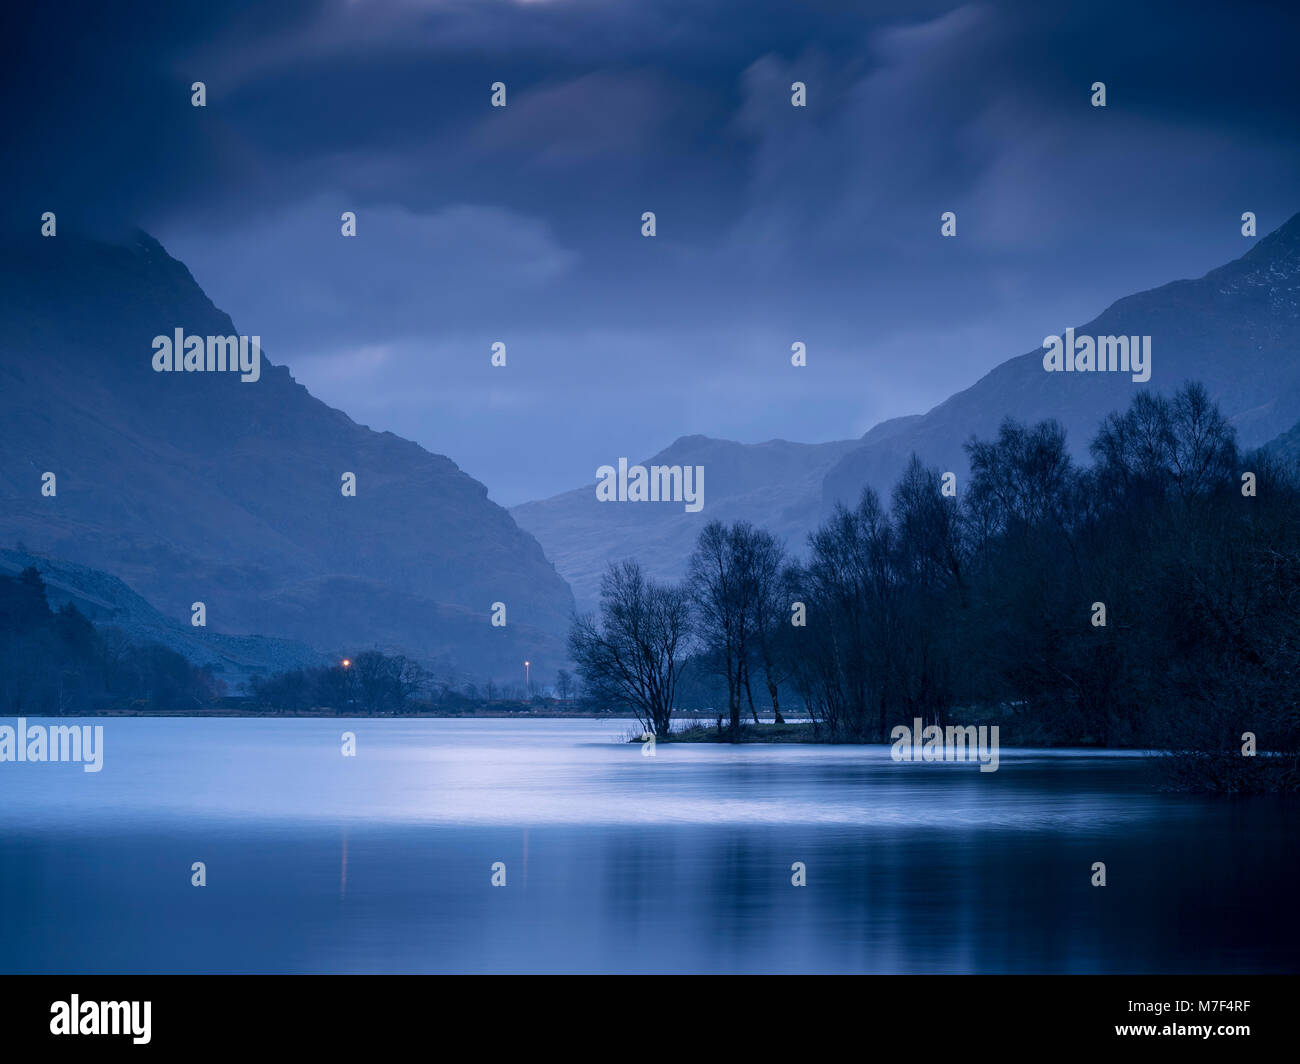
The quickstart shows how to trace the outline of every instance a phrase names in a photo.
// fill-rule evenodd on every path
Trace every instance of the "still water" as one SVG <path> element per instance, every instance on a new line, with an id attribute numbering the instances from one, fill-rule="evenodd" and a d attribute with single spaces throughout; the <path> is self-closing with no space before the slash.
<path id="1" fill-rule="evenodd" d="M 87 774 L 76 764 L 0 764 L 0 972 L 1247 972 L 1300 971 L 1298 804 L 1274 799 L 1221 800 L 1160 793 L 1143 757 L 1095 752 L 1002 750 L 999 771 L 981 774 L 975 764 L 895 764 L 887 747 L 659 745 L 653 758 L 625 741 L 630 722 L 529 720 L 102 719 L 104 769 Z M 356 735 L 356 757 L 341 756 L 341 734 Z M 493 862 L 504 862 L 506 887 L 491 886 Z M 1107 886 L 1094 888 L 1092 865 L 1105 862 Z M 805 865 L 807 886 L 791 885 L 793 863 Z M 206 887 L 191 886 L 195 861 L 206 867 Z"/>

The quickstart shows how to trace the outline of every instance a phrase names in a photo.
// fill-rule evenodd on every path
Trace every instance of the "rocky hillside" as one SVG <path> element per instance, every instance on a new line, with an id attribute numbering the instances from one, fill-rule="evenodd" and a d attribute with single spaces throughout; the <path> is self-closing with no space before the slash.
<path id="1" fill-rule="evenodd" d="M 529 656 L 546 672 L 559 665 L 573 596 L 538 544 L 454 462 L 390 433 L 372 431 L 312 397 L 285 368 L 264 362 L 257 382 L 229 372 L 154 372 L 155 336 L 259 334 L 258 322 L 235 323 L 208 300 L 187 269 L 144 233 L 124 244 L 33 236 L 0 247 L 0 543 L 116 575 L 168 617 L 188 624 L 192 602 L 205 602 L 209 629 L 228 634 L 258 634 L 296 641 L 324 651 L 377 647 L 448 664 L 474 676 L 516 676 L 519 661 Z M 506 628 L 490 626 L 492 603 L 506 603 Z M 342 474 L 356 474 L 356 497 L 341 494 Z M 44 473 L 55 473 L 57 495 L 42 495 Z"/>
<path id="2" fill-rule="evenodd" d="M 991 437 L 1005 416 L 1030 422 L 1053 417 L 1065 425 L 1074 454 L 1082 460 L 1100 421 L 1109 411 L 1126 408 L 1140 388 L 1170 393 L 1189 380 L 1200 380 L 1235 424 L 1244 447 L 1259 446 L 1293 425 L 1300 413 L 1300 221 L 1299 214 L 1238 259 L 1196 280 L 1183 280 L 1119 300 L 1087 324 L 1060 322 L 1060 334 L 1073 323 L 1077 335 L 1151 336 L 1152 370 L 1149 382 L 1136 384 L 1128 373 L 1046 373 L 1041 348 L 1003 362 L 976 383 L 926 413 L 884 421 L 858 440 L 812 446 L 777 441 L 752 446 L 701 437 L 683 438 L 648 462 L 690 462 L 705 465 L 705 510 L 687 515 L 677 506 L 597 503 L 593 484 L 512 510 L 521 525 L 537 537 L 584 606 L 593 602 L 601 573 L 608 561 L 637 556 L 659 577 L 680 577 L 701 525 L 711 518 L 748 520 L 780 532 L 795 551 L 836 502 L 854 503 L 868 485 L 886 497 L 913 452 L 929 464 L 964 475 L 968 467 L 963 446 L 972 436 Z"/>

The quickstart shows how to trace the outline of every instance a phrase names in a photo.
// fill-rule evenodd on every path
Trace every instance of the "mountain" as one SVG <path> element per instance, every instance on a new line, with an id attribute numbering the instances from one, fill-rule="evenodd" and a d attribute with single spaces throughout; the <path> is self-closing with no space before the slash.
<path id="1" fill-rule="evenodd" d="M 573 595 L 534 539 L 449 459 L 389 433 L 374 432 L 314 398 L 282 367 L 262 359 L 260 379 L 247 383 L 231 372 L 155 372 L 153 339 L 180 330 L 197 337 L 239 335 L 236 325 L 210 302 L 184 266 L 144 233 L 122 244 L 64 236 L 7 239 L 0 248 L 0 542 L 115 575 L 167 616 L 189 624 L 192 602 L 204 602 L 210 631 L 273 636 L 331 652 L 378 647 L 481 676 L 514 677 L 524 657 L 559 668 Z M 492 604 L 506 603 L 506 627 L 490 625 Z M 341 495 L 342 476 L 356 474 L 356 497 Z M 42 476 L 54 472 L 57 495 L 42 495 Z"/>
<path id="2" fill-rule="evenodd" d="M 201 666 L 208 666 L 232 693 L 244 686 L 250 677 L 328 664 L 324 656 L 301 643 L 258 636 L 237 636 L 208 631 L 163 615 L 115 576 L 80 565 L 44 558 L 14 550 L 0 549 L 0 574 L 14 576 L 29 567 L 37 569 L 44 581 L 47 601 L 55 611 L 69 602 L 97 627 L 111 627 L 121 630 L 133 645 L 160 644 Z"/>
<path id="3" fill-rule="evenodd" d="M 1300 420 L 1297 423 L 1264 445 L 1263 449 L 1268 455 L 1281 460 L 1286 466 L 1294 466 L 1300 463 Z"/>
<path id="4" fill-rule="evenodd" d="M 783 535 L 801 535 L 820 508 L 820 494 L 823 477 L 858 441 L 806 444 L 775 440 L 750 446 L 696 435 L 681 438 L 643 464 L 704 466 L 704 509 L 696 513 L 686 512 L 683 504 L 614 504 L 597 502 L 593 487 L 583 487 L 544 501 L 522 504 L 511 511 L 518 523 L 548 543 L 548 555 L 571 583 L 580 610 L 590 610 L 598 598 L 600 578 L 608 562 L 635 556 L 654 573 L 678 575 L 704 523 L 714 518 L 730 521 L 762 515 L 764 525 Z"/>
<path id="5" fill-rule="evenodd" d="M 779 533 L 796 552 L 804 548 L 806 536 L 838 501 L 853 505 L 869 485 L 886 498 L 913 452 L 931 465 L 963 475 L 969 470 L 963 446 L 973 435 L 989 439 L 1007 415 L 1029 423 L 1053 417 L 1065 426 L 1074 455 L 1084 461 L 1100 420 L 1110 411 L 1126 408 L 1142 387 L 1169 394 L 1189 380 L 1200 380 L 1234 423 L 1243 447 L 1259 446 L 1293 425 L 1300 414 L 1300 218 L 1298 214 L 1240 258 L 1197 279 L 1178 281 L 1119 300 L 1093 320 L 1075 328 L 1076 335 L 1151 336 L 1152 372 L 1148 383 L 1136 383 L 1125 373 L 1047 373 L 1040 348 L 1001 363 L 981 380 L 925 413 L 885 421 L 856 440 L 808 446 L 780 441 L 748 445 L 696 436 L 683 439 L 643 464 L 689 462 L 705 466 L 705 507 L 691 515 L 674 506 L 600 503 L 593 485 L 512 509 L 517 520 L 539 540 L 573 588 L 582 608 L 595 600 L 601 571 L 608 561 L 636 556 L 659 578 L 679 578 L 701 526 L 710 518 L 748 520 Z"/>
<path id="6" fill-rule="evenodd" d="M 1075 457 L 1084 459 L 1099 422 L 1109 411 L 1126 408 L 1140 387 L 1171 393 L 1190 379 L 1200 381 L 1233 422 L 1244 447 L 1259 446 L 1292 425 L 1300 411 L 1300 215 L 1296 215 L 1238 259 L 1195 280 L 1181 280 L 1115 302 L 1094 320 L 1074 328 L 1076 335 L 1135 335 L 1152 337 L 1152 374 L 1148 384 L 1136 384 L 1123 373 L 1045 373 L 1042 347 L 1003 363 L 971 387 L 949 398 L 888 441 L 866 438 L 827 474 L 823 486 L 823 503 L 856 500 L 865 485 L 887 492 L 913 451 L 930 464 L 962 473 L 968 468 L 962 446 L 971 436 L 991 437 L 1005 415 L 1029 422 L 1055 417 L 1065 428 Z"/>

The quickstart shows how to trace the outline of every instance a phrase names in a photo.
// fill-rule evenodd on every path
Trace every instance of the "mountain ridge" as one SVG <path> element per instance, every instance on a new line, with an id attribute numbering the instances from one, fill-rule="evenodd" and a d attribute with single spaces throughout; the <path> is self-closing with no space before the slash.
<path id="1" fill-rule="evenodd" d="M 251 677 L 323 665 L 327 660 L 323 654 L 301 643 L 259 636 L 238 636 L 200 629 L 162 614 L 116 576 L 73 563 L 33 555 L 24 551 L 0 548 L 0 574 L 15 576 L 30 566 L 41 574 L 51 610 L 70 603 L 97 628 L 111 627 L 120 629 L 135 646 L 157 643 L 182 655 L 193 664 L 210 668 L 232 691 L 242 688 Z"/>
<path id="2" fill-rule="evenodd" d="M 477 675 L 512 676 L 524 656 L 560 667 L 572 595 L 536 542 L 452 460 L 395 435 L 366 428 L 312 396 L 285 368 L 263 357 L 260 380 L 243 383 L 235 373 L 154 373 L 152 339 L 180 327 L 189 335 L 241 335 L 234 322 L 208 299 L 188 269 L 151 237 L 139 231 L 126 246 L 68 236 L 7 243 L 0 255 L 0 536 L 46 555 L 118 576 L 168 617 L 188 618 L 192 602 L 205 601 L 211 626 L 232 635 L 271 634 L 324 650 L 375 646 Z M 494 601 L 507 603 L 507 627 L 490 627 Z M 41 496 L 41 475 L 56 472 L 57 496 Z M 357 475 L 357 497 L 341 496 L 343 473 Z"/>
<path id="3" fill-rule="evenodd" d="M 645 514 L 651 508 L 597 503 L 591 486 L 512 508 L 520 523 L 537 537 L 584 607 L 592 606 L 605 563 L 638 556 L 658 578 L 680 578 L 699 527 L 712 518 L 743 519 L 769 527 L 799 552 L 806 536 L 836 503 L 854 504 L 868 486 L 886 498 L 913 453 L 962 479 L 968 470 L 964 446 L 972 436 L 992 437 L 1005 416 L 1031 422 L 1053 417 L 1064 425 L 1072 455 L 1085 460 L 1089 442 L 1105 413 L 1126 408 L 1140 387 L 1171 393 L 1188 380 L 1200 380 L 1231 419 L 1245 447 L 1260 446 L 1292 426 L 1300 414 L 1300 356 L 1295 339 L 1300 320 L 1300 212 L 1254 243 L 1243 255 L 1194 279 L 1180 279 L 1117 299 L 1089 321 L 1075 327 L 1076 335 L 1152 335 L 1152 381 L 1140 385 L 1121 373 L 1045 373 L 1040 348 L 1009 358 L 923 413 L 905 415 L 880 422 L 857 439 L 804 447 L 832 448 L 837 455 L 810 496 L 806 477 L 787 467 L 767 476 L 762 445 L 698 438 L 714 446 L 732 448 L 730 462 L 744 466 L 749 484 L 768 478 L 770 492 L 732 492 L 723 471 L 706 470 L 705 509 L 697 515 Z M 680 441 L 648 461 L 661 461 Z M 699 442 L 694 452 L 705 455 L 710 448 Z"/>

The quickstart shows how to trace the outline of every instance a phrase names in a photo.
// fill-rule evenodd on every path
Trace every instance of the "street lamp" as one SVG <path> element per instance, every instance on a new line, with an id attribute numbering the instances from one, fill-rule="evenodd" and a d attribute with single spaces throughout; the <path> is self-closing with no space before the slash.
<path id="1" fill-rule="evenodd" d="M 525 690 L 526 698 L 530 697 L 531 693 L 530 686 L 530 662 L 526 660 L 524 663 L 525 669 Z"/>
<path id="2" fill-rule="evenodd" d="M 345 658 L 341 660 L 341 665 L 344 670 L 344 693 L 346 705 L 350 705 L 354 702 L 350 697 L 346 697 L 350 694 L 350 667 L 352 663 L 350 659 Z"/>

